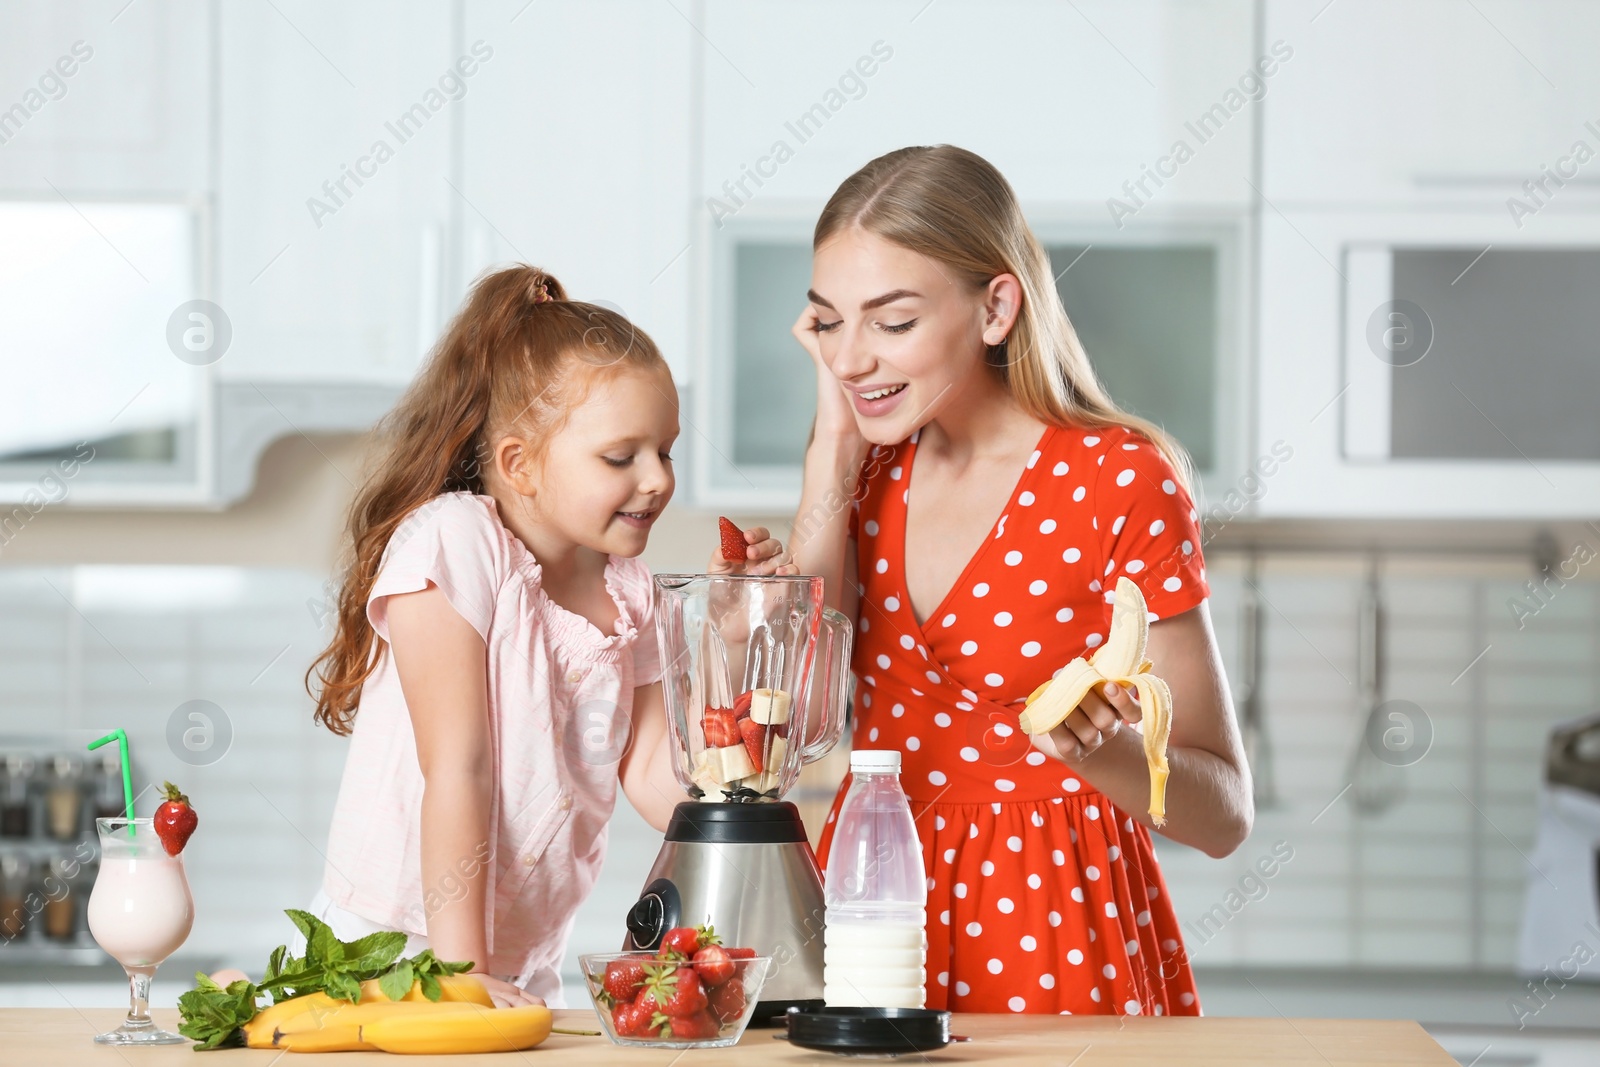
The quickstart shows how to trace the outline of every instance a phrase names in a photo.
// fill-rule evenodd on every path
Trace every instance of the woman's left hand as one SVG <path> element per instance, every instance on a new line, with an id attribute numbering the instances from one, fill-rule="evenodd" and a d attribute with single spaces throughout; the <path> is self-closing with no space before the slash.
<path id="1" fill-rule="evenodd" d="M 1110 681 L 1090 690 L 1063 722 L 1046 734 L 1034 735 L 1031 739 L 1034 746 L 1046 754 L 1069 764 L 1076 764 L 1088 758 L 1120 730 L 1123 723 L 1138 723 L 1143 716 L 1135 692 Z"/>
<path id="2" fill-rule="evenodd" d="M 743 531 L 747 546 L 745 562 L 729 562 L 723 558 L 720 549 L 714 550 L 707 570 L 707 574 L 790 575 L 798 574 L 799 570 L 779 540 L 772 537 L 766 528 L 757 526 Z"/>

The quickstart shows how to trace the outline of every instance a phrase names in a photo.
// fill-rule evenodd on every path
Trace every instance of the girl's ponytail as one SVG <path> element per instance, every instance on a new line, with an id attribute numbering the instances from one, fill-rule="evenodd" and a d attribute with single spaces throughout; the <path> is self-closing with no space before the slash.
<path id="1" fill-rule="evenodd" d="M 539 439 L 556 429 L 562 409 L 579 398 L 571 387 L 578 365 L 594 370 L 626 365 L 665 369 L 665 362 L 652 342 L 615 310 L 570 300 L 557 278 L 535 267 L 520 265 L 487 275 L 478 284 L 404 397 L 377 429 L 384 458 L 353 501 L 348 518 L 348 555 L 337 603 L 335 636 L 307 671 L 306 686 L 316 702 L 315 719 L 338 735 L 350 733 L 363 686 L 381 660 L 381 642 L 367 618 L 366 605 L 391 536 L 411 512 L 442 492 L 484 493 L 483 466 L 492 461 L 493 440 L 514 430 Z"/>

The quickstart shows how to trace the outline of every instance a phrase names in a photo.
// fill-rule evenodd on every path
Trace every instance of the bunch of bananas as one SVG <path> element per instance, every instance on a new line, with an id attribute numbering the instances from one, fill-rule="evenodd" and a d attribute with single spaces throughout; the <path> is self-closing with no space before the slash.
<path id="1" fill-rule="evenodd" d="M 424 998 L 418 982 L 400 1002 L 387 999 L 376 979 L 363 983 L 358 1002 L 339 1000 L 319 992 L 291 998 L 261 1011 L 243 1027 L 248 1047 L 301 1052 L 376 1051 L 417 1054 L 446 1054 L 517 1051 L 537 1046 L 551 1033 L 552 1013 L 542 1006 L 496 1009 L 482 985 L 470 976 L 440 976 L 443 995 L 438 1003 Z"/>
<path id="2" fill-rule="evenodd" d="M 1045 734 L 1061 724 L 1095 686 L 1105 682 L 1134 686 L 1138 694 L 1143 718 L 1143 745 L 1149 769 L 1151 790 L 1149 813 L 1155 827 L 1165 824 L 1165 793 L 1169 768 L 1166 753 L 1171 726 L 1172 696 L 1166 681 L 1150 672 L 1152 664 L 1146 657 L 1149 624 L 1146 603 L 1137 583 L 1124 576 L 1118 578 L 1113 601 L 1113 612 L 1107 640 L 1087 659 L 1077 658 L 1029 695 L 1019 723 L 1028 734 Z"/>

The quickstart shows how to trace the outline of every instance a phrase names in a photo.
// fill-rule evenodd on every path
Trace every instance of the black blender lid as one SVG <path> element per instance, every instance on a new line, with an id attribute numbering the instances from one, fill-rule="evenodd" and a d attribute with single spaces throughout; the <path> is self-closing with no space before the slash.
<path id="1" fill-rule="evenodd" d="M 945 1048 L 952 1040 L 950 1032 L 951 1012 L 926 1009 L 855 1007 L 823 1007 L 819 1008 L 791 1008 L 786 1016 L 789 1040 L 793 1044 L 814 1050 L 841 1053 L 872 1053 L 885 1054 L 926 1052 Z"/>

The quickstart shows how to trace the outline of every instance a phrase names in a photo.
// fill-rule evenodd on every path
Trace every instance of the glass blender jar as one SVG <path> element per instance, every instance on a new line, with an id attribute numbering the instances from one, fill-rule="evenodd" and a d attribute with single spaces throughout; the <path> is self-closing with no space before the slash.
<path id="1" fill-rule="evenodd" d="M 655 615 L 664 673 L 662 681 L 676 778 L 692 799 L 677 806 L 643 892 L 628 913 L 625 949 L 655 949 L 667 928 L 712 924 L 724 944 L 751 947 L 774 958 L 754 1018 L 778 1017 L 790 1007 L 822 1004 L 822 932 L 825 914 L 821 875 L 797 807 L 782 798 L 795 784 L 804 765 L 823 757 L 840 739 L 849 696 L 852 628 L 845 616 L 824 606 L 822 577 L 664 574 L 655 577 Z"/>

